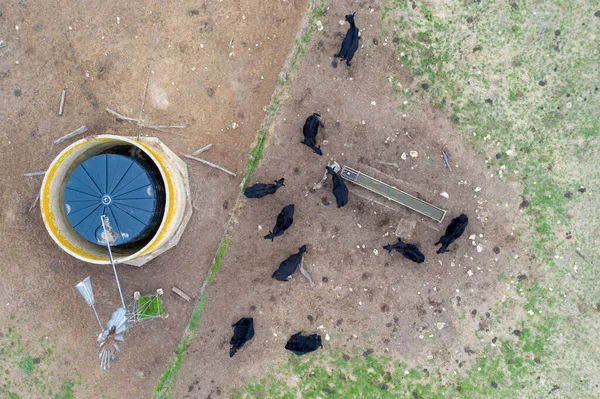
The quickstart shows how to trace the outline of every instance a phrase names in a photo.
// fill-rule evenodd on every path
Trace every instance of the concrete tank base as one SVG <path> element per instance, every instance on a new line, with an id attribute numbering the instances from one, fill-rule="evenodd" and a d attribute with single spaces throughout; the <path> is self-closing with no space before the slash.
<path id="1" fill-rule="evenodd" d="M 134 151 L 141 151 L 153 162 L 160 172 L 165 189 L 165 208 L 163 218 L 155 234 L 146 242 L 124 248 L 113 247 L 113 255 L 116 262 L 137 266 L 141 266 L 178 244 L 192 213 L 187 165 L 157 138 L 144 137 L 139 139 L 110 135 L 101 135 L 80 140 L 71 145 L 61 152 L 51 164 L 45 175 L 40 192 L 40 205 L 43 221 L 51 237 L 64 251 L 83 261 L 95 264 L 110 264 L 107 248 L 89 242 L 76 232 L 67 219 L 63 203 L 64 188 L 70 175 L 76 167 L 86 160 L 117 146 L 130 145 Z"/>

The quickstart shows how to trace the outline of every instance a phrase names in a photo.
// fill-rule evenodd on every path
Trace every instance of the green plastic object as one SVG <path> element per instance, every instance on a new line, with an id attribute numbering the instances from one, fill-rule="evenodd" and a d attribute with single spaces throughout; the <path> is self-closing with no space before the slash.
<path id="1" fill-rule="evenodd" d="M 439 208 L 413 196 L 396 188 L 358 171 L 347 166 L 343 166 L 341 174 L 342 178 L 368 190 L 406 207 L 432 219 L 441 224 L 446 214 L 446 210 Z"/>

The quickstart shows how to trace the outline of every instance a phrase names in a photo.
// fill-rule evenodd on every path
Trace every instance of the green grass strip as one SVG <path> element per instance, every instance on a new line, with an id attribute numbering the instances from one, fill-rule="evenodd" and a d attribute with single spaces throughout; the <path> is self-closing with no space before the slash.
<path id="1" fill-rule="evenodd" d="M 165 399 L 170 398 L 177 381 L 179 370 L 183 362 L 183 357 L 198 326 L 208 298 L 206 292 L 203 292 L 197 302 L 183 337 L 177 345 L 170 362 L 156 387 L 153 395 L 153 399 Z M 281 110 L 281 99 L 285 89 L 289 87 L 288 78 L 284 82 L 280 79 L 271 100 L 268 113 L 258 133 L 256 142 L 251 151 L 247 166 L 242 175 L 244 184 L 251 179 L 252 174 L 258 166 L 263 157 L 263 153 L 268 137 L 269 130 Z M 292 50 L 283 68 L 286 75 L 296 69 L 301 58 L 305 53 L 305 48 L 316 28 L 316 20 L 322 15 L 325 8 L 325 1 L 321 0 L 320 4 L 316 6 L 312 3 Z M 228 228 L 220 244 L 204 285 L 202 291 L 213 282 L 223 262 L 224 257 L 231 239 L 231 232 Z M 240 191 L 236 204 L 236 209 L 242 194 Z"/>

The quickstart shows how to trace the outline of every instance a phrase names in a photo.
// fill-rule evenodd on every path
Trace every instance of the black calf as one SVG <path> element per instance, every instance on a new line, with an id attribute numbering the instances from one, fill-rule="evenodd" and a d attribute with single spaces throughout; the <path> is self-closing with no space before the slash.
<path id="1" fill-rule="evenodd" d="M 441 237 L 439 241 L 435 245 L 442 244 L 442 247 L 437 250 L 437 254 L 448 252 L 448 246 L 452 243 L 463 234 L 468 224 L 468 218 L 465 214 L 461 214 L 461 215 L 453 219 L 446 229 L 445 235 Z"/>
<path id="2" fill-rule="evenodd" d="M 345 16 L 346 21 L 350 23 L 350 26 L 344 39 L 339 53 L 335 54 L 334 57 L 345 59 L 347 66 L 350 66 L 350 62 L 358 48 L 359 38 L 359 29 L 356 27 L 354 19 L 354 13 Z"/>
<path id="3" fill-rule="evenodd" d="M 282 235 L 293 223 L 294 207 L 293 203 L 284 207 L 277 217 L 275 226 L 269 234 L 264 236 L 265 239 L 270 239 L 273 241 L 275 237 Z"/>
<path id="4" fill-rule="evenodd" d="M 306 145 L 319 155 L 322 155 L 322 152 L 319 147 L 316 146 L 316 138 L 318 131 L 319 126 L 324 127 L 323 123 L 319 120 L 320 114 L 314 113 L 306 119 L 303 129 L 304 140 L 300 142 Z"/>

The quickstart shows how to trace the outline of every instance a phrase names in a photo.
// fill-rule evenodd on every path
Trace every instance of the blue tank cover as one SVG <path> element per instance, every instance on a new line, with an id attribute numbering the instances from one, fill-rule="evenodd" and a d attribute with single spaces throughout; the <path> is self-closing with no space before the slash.
<path id="1" fill-rule="evenodd" d="M 65 213 L 73 228 L 85 239 L 95 244 L 104 245 L 103 230 L 100 217 L 103 213 L 109 217 L 110 225 L 113 231 L 111 246 L 125 245 L 144 239 L 155 233 L 161 222 L 164 211 L 164 190 L 161 177 L 156 167 L 143 160 L 124 155 L 110 153 L 94 156 L 76 167 L 66 183 L 63 200 Z"/>

